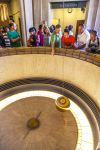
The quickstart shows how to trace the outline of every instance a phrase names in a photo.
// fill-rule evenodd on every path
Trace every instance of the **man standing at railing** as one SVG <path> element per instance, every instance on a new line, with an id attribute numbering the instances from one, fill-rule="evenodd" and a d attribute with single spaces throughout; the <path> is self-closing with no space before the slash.
<path id="1" fill-rule="evenodd" d="M 61 25 L 57 24 L 59 25 L 56 25 L 55 31 L 52 33 L 51 38 L 51 43 L 52 51 L 52 55 L 54 55 L 55 51 L 55 47 L 60 48 L 61 48 L 61 35 L 62 37 L 61 30 Z"/>
<path id="2" fill-rule="evenodd" d="M 84 50 L 86 48 L 86 44 L 90 39 L 90 34 L 87 29 L 86 29 L 84 24 L 80 24 L 78 28 L 77 42 L 75 43 L 74 44 L 74 48 Z"/>

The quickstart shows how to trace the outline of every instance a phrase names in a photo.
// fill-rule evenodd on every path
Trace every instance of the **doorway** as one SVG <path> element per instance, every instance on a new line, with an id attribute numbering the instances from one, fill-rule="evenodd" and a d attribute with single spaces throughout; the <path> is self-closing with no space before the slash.
<path id="1" fill-rule="evenodd" d="M 85 20 L 77 20 L 76 28 L 76 32 L 75 36 L 77 40 L 78 28 L 80 24 L 84 24 L 85 22 Z"/>

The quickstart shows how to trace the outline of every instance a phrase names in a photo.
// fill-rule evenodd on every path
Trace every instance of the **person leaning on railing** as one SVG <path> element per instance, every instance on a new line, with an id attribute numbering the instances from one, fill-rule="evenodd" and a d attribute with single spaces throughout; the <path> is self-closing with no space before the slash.
<path id="1" fill-rule="evenodd" d="M 90 33 L 90 40 L 87 42 L 86 47 L 86 51 L 93 53 L 99 53 L 100 55 L 100 40 L 97 34 L 97 31 L 93 30 L 91 30 Z"/>
<path id="2" fill-rule="evenodd" d="M 51 46 L 52 50 L 52 54 L 53 56 L 55 52 L 55 48 L 61 48 L 61 39 L 62 35 L 61 30 L 61 25 L 57 24 L 59 25 L 56 25 L 55 31 L 52 33 L 51 38 Z"/>
<path id="3" fill-rule="evenodd" d="M 80 24 L 78 28 L 78 31 L 77 40 L 74 44 L 74 48 L 77 49 L 85 49 L 86 48 L 86 44 L 90 38 L 90 34 L 87 29 L 86 29 L 84 24 Z"/>
<path id="4" fill-rule="evenodd" d="M 61 41 L 62 43 L 62 47 L 65 48 L 72 48 L 73 45 L 75 41 L 75 37 L 73 35 L 69 35 L 69 31 L 70 32 L 68 29 L 64 29 L 64 31 Z"/>

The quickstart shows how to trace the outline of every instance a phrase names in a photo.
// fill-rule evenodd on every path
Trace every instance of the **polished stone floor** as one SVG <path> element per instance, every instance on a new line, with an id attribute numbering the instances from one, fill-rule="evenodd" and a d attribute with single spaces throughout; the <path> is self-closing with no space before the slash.
<path id="1" fill-rule="evenodd" d="M 75 150 L 75 149 L 77 142 L 78 131 L 76 122 L 74 117 L 70 111 L 69 110 L 65 112 L 61 112 L 57 110 L 54 102 L 52 99 L 44 97 L 32 97 L 24 99 L 17 101 L 13 103 L 4 109 L 0 112 L 0 150 Z M 36 118 L 39 122 L 39 126 L 36 128 L 30 129 L 27 125 L 28 121 L 32 118 Z"/>

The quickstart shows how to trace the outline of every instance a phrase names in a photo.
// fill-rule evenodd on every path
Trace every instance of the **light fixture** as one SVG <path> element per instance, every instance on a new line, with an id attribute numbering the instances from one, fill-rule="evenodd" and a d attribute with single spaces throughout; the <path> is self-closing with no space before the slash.
<path id="1" fill-rule="evenodd" d="M 8 9 L 7 4 L 0 4 L 0 21 L 3 22 L 7 20 L 8 20 L 9 16 L 8 13 Z"/>
<path id="2" fill-rule="evenodd" d="M 85 12 L 85 7 L 82 7 L 81 10 L 84 14 Z"/>
<path id="3" fill-rule="evenodd" d="M 68 13 L 72 13 L 72 8 L 68 8 Z"/>

